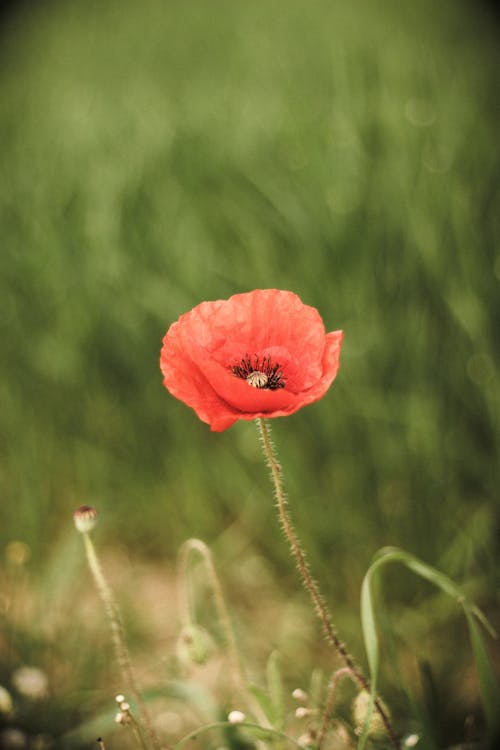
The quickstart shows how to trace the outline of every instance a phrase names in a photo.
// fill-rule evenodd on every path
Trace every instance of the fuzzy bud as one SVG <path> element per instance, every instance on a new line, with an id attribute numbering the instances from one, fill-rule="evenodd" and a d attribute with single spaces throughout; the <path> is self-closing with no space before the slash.
<path id="1" fill-rule="evenodd" d="M 191 664 L 202 665 L 206 663 L 215 650 L 215 645 L 213 640 L 209 633 L 202 627 L 196 624 L 191 624 L 185 626 L 182 630 L 177 643 L 177 654 L 180 661 L 186 665 Z"/>
<path id="2" fill-rule="evenodd" d="M 364 731 L 364 726 L 367 716 L 370 703 L 370 693 L 363 689 L 356 697 L 353 702 L 352 709 L 354 722 L 356 727 L 356 733 L 360 734 Z M 368 735 L 372 737 L 379 737 L 385 735 L 386 731 L 382 718 L 374 705 L 372 711 L 368 728 Z M 387 715 L 390 716 L 388 708 L 382 704 Z"/>
<path id="3" fill-rule="evenodd" d="M 313 709 L 302 706 L 298 706 L 300 707 L 296 708 L 295 713 L 296 718 L 301 719 L 309 717 L 317 712 Z"/>
<path id="4" fill-rule="evenodd" d="M 295 688 L 292 693 L 292 697 L 297 701 L 301 703 L 306 703 L 308 700 L 308 696 L 306 692 L 300 688 Z"/>
<path id="5" fill-rule="evenodd" d="M 95 527 L 97 520 L 97 511 L 93 506 L 83 505 L 74 511 L 73 517 L 76 528 L 80 533 L 84 534 L 90 532 Z"/>
<path id="6" fill-rule="evenodd" d="M 316 743 L 317 738 L 315 732 L 310 731 L 298 737 L 298 743 L 307 747 L 313 747 Z"/>
<path id="7" fill-rule="evenodd" d="M 420 736 L 415 733 L 413 733 L 406 736 L 403 741 L 403 747 L 408 748 L 413 748 L 418 744 L 420 740 Z"/>

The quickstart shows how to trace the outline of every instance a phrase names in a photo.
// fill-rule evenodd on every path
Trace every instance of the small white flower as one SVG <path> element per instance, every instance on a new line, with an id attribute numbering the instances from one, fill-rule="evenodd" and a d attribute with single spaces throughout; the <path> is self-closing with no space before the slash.
<path id="1" fill-rule="evenodd" d="M 415 733 L 411 734 L 410 734 L 405 738 L 403 743 L 405 748 L 411 748 L 415 747 L 418 743 L 420 739 L 419 735 Z"/>
<path id="2" fill-rule="evenodd" d="M 13 707 L 13 703 L 12 698 L 10 694 L 7 689 L 0 685 L 0 714 L 10 714 Z"/>
<path id="3" fill-rule="evenodd" d="M 17 669 L 12 676 L 12 682 L 18 691 L 24 696 L 33 700 L 39 700 L 45 698 L 48 694 L 48 679 L 45 673 L 37 667 L 24 666 Z"/>
<path id="4" fill-rule="evenodd" d="M 313 714 L 315 712 L 309 708 L 302 706 L 301 706 L 296 709 L 295 714 L 296 718 L 300 719 L 305 718 Z"/>
<path id="5" fill-rule="evenodd" d="M 5 748 L 5 750 L 26 750 L 28 747 L 28 741 L 26 735 L 20 730 L 13 728 L 5 728 L 0 733 L 0 747 Z"/>
<path id="6" fill-rule="evenodd" d="M 232 724 L 236 724 L 244 722 L 246 718 L 244 713 L 238 710 L 234 710 L 229 713 L 228 717 L 228 721 Z"/>
<path id="7" fill-rule="evenodd" d="M 308 698 L 308 696 L 306 692 L 300 688 L 296 688 L 292 693 L 292 697 L 296 700 L 303 703 L 307 702 Z"/>
<path id="8" fill-rule="evenodd" d="M 312 734 L 308 732 L 299 737 L 297 742 L 301 745 L 310 746 L 314 746 L 314 745 L 316 741 L 316 737 Z"/>

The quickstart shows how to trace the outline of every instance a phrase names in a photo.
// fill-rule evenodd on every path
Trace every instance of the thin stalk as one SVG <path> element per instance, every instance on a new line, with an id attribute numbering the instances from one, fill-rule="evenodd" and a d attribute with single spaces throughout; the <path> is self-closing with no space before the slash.
<path id="1" fill-rule="evenodd" d="M 259 721 L 268 725 L 268 720 L 256 700 L 248 693 L 247 684 L 228 610 L 225 601 L 220 581 L 215 567 L 210 549 L 202 540 L 191 538 L 182 545 L 179 555 L 179 566 L 184 586 L 181 590 L 181 614 L 184 624 L 191 624 L 194 619 L 187 583 L 188 579 L 187 573 L 189 557 L 192 552 L 197 552 L 202 558 L 214 596 L 216 611 L 223 630 L 229 658 L 231 665 L 231 673 L 235 690 L 243 696 L 252 704 L 252 708 Z"/>
<path id="2" fill-rule="evenodd" d="M 350 668 L 344 667 L 333 672 L 329 685 L 327 698 L 320 728 L 317 738 L 316 750 L 321 750 L 322 745 L 326 735 L 327 730 L 331 720 L 331 715 L 334 707 L 337 689 L 340 680 L 346 677 L 350 677 L 356 682 L 356 678 Z"/>
<path id="3" fill-rule="evenodd" d="M 140 726 L 136 720 L 132 716 L 130 725 L 133 733 L 141 749 L 142 750 L 149 750 L 145 742 Z"/>
<path id="4" fill-rule="evenodd" d="M 221 585 L 215 568 L 210 550 L 202 540 L 191 538 L 182 545 L 179 555 L 179 565 L 184 586 L 181 590 L 181 615 L 185 624 L 191 624 L 194 620 L 191 603 L 189 598 L 187 582 L 188 561 L 191 552 L 195 551 L 201 556 L 207 573 L 210 586 L 213 592 L 217 614 L 223 630 L 234 681 L 237 689 L 245 689 L 245 680 L 233 630 L 223 594 Z"/>
<path id="5" fill-rule="evenodd" d="M 265 457 L 270 470 L 275 492 L 276 503 L 282 528 L 288 542 L 303 584 L 308 591 L 317 615 L 321 622 L 327 640 L 334 648 L 346 666 L 352 673 L 360 687 L 365 690 L 370 691 L 369 682 L 337 634 L 329 611 L 317 584 L 313 578 L 303 550 L 293 526 L 287 506 L 287 500 L 285 495 L 281 473 L 281 466 L 277 460 L 274 448 L 271 439 L 271 432 L 269 424 L 263 418 L 257 418 L 257 424 Z M 396 750 L 400 748 L 398 740 L 386 711 L 380 700 L 375 698 L 375 707 L 383 722 L 392 744 Z"/>
<path id="6" fill-rule="evenodd" d="M 174 750 L 182 750 L 187 743 L 198 738 L 200 734 L 205 733 L 218 728 L 241 727 L 242 729 L 259 730 L 268 735 L 284 740 L 293 745 L 301 750 L 309 750 L 308 747 L 292 737 L 288 736 L 283 732 L 270 727 L 264 727 L 259 724 L 248 722 L 244 722 L 236 724 L 232 724 L 228 721 L 218 721 L 202 726 L 186 735 L 174 745 Z"/>
<path id="7" fill-rule="evenodd" d="M 144 701 L 138 689 L 133 672 L 125 638 L 125 634 L 119 611 L 110 588 L 106 580 L 103 572 L 92 541 L 88 532 L 83 532 L 83 536 L 87 560 L 108 618 L 117 661 L 126 685 L 137 702 L 142 721 L 147 733 L 151 747 L 155 750 L 160 750 L 160 744 L 155 732 Z M 140 731 L 141 746 L 146 746 Z"/>

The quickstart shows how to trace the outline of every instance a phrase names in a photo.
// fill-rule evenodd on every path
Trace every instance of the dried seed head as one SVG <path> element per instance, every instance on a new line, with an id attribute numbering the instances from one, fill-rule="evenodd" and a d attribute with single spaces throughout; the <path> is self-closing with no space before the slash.
<path id="1" fill-rule="evenodd" d="M 78 531 L 82 533 L 88 533 L 93 529 L 97 521 L 97 511 L 93 506 L 83 505 L 74 511 L 73 516 L 75 525 Z"/>

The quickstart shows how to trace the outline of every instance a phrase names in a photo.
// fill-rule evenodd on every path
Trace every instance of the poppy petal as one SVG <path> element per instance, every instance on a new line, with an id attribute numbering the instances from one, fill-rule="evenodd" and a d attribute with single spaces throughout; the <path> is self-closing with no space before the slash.
<path id="1" fill-rule="evenodd" d="M 343 335 L 341 331 L 326 334 L 321 317 L 316 309 L 303 304 L 298 296 L 288 291 L 269 289 L 234 295 L 231 299 L 200 303 L 171 326 L 164 338 L 160 361 L 165 387 L 175 396 L 194 409 L 200 419 L 208 423 L 215 432 L 225 430 L 239 419 L 282 416 L 289 414 L 323 397 L 338 372 L 340 349 Z M 246 374 L 260 369 L 272 377 L 267 386 L 254 387 Z"/>

